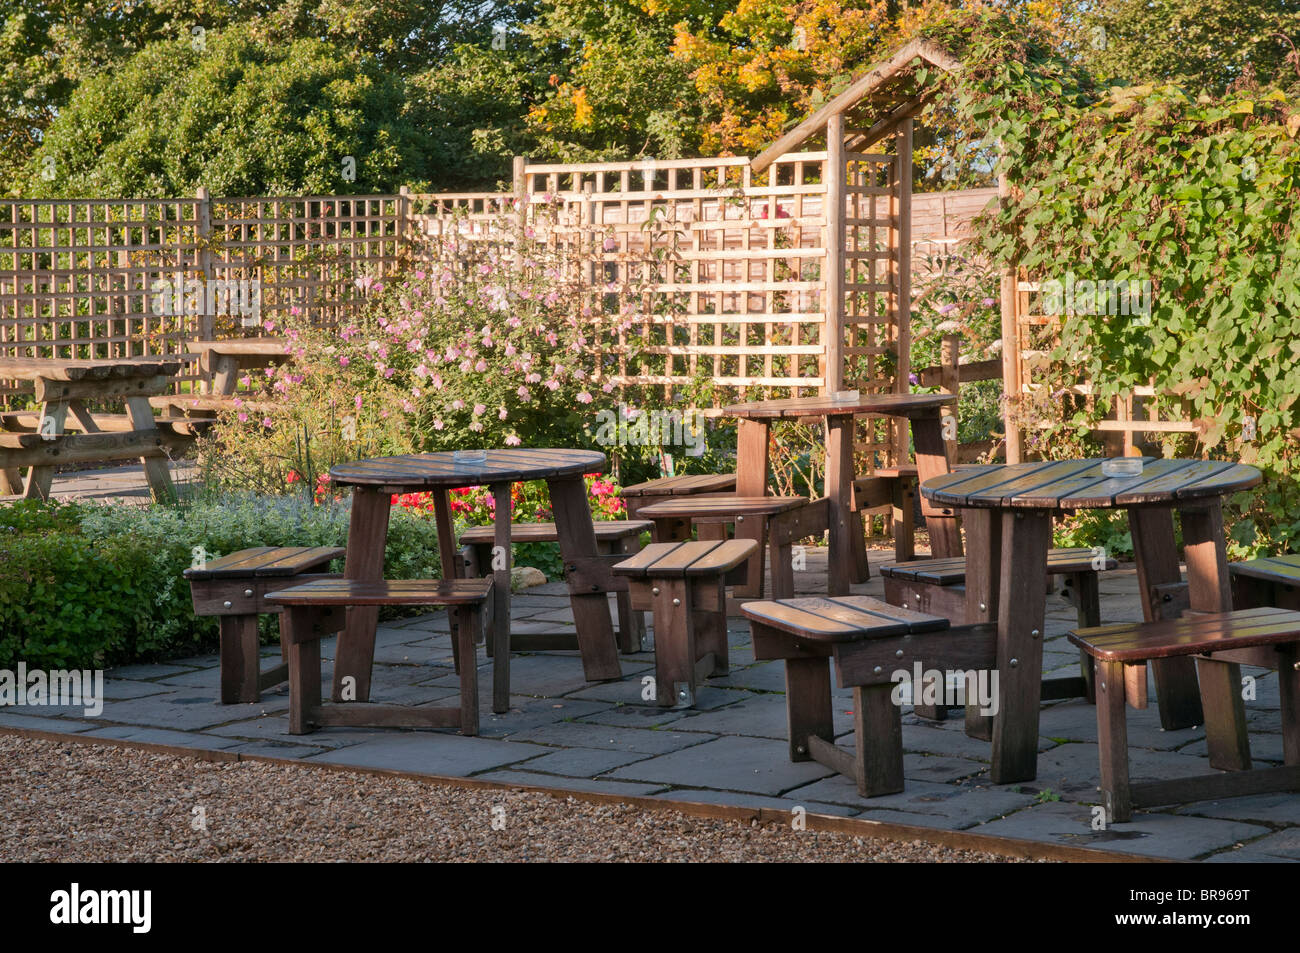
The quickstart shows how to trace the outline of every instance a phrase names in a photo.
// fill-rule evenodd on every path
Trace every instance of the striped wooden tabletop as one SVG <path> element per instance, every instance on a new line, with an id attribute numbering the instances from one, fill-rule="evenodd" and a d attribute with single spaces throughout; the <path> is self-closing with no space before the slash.
<path id="1" fill-rule="evenodd" d="M 934 504 L 957 507 L 1057 509 L 1126 507 L 1148 505 L 1171 505 L 1223 495 L 1255 486 L 1263 479 L 1256 467 L 1230 462 L 1177 459 L 1157 459 L 1143 458 L 1143 472 L 1134 476 L 1108 477 L 1102 473 L 1102 459 L 1087 459 L 984 466 L 949 473 L 926 480 L 921 487 L 922 495 Z"/>
<path id="2" fill-rule="evenodd" d="M 830 598 L 816 597 L 747 602 L 741 606 L 742 613 L 749 619 L 802 638 L 830 642 L 846 642 L 868 637 L 880 637 L 949 629 L 950 620 L 891 605 L 867 596 L 843 596 Z"/>
<path id="3" fill-rule="evenodd" d="M 85 381 L 143 377 L 173 376 L 179 373 L 183 362 L 176 356 L 144 357 L 82 360 L 0 357 L 0 379 L 10 380 Z"/>
<path id="4" fill-rule="evenodd" d="M 604 471 L 608 465 L 605 455 L 599 452 L 571 449 L 499 449 L 486 451 L 482 461 L 457 460 L 453 451 L 383 457 L 334 466 L 330 471 L 331 481 L 337 485 L 385 487 L 406 492 L 437 488 L 448 489 L 500 483 L 575 476 Z"/>
<path id="5" fill-rule="evenodd" d="M 785 419 L 809 416 L 829 416 L 855 414 L 878 414 L 902 417 L 930 415 L 936 413 L 940 408 L 957 403 L 957 395 L 941 394 L 908 394 L 886 393 L 882 394 L 864 394 L 852 399 L 837 399 L 827 395 L 739 403 L 723 407 L 723 413 L 729 416 L 748 419 Z"/>

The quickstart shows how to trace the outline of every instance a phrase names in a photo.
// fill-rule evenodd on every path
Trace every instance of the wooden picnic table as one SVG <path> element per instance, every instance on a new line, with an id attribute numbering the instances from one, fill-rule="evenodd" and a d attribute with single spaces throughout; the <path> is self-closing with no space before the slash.
<path id="1" fill-rule="evenodd" d="M 941 415 L 944 408 L 956 402 L 957 396 L 944 394 L 921 395 L 888 393 L 842 398 L 826 395 L 733 404 L 723 408 L 723 413 L 739 419 L 736 495 L 757 496 L 766 494 L 770 472 L 769 449 L 770 423 L 775 420 L 820 417 L 827 421 L 825 496 L 829 498 L 830 515 L 828 589 L 830 595 L 847 595 L 851 582 L 865 582 L 865 546 L 860 515 L 852 511 L 852 487 L 855 476 L 853 419 L 862 414 L 906 418 L 912 426 L 919 480 L 950 472 L 942 438 Z M 933 554 L 940 557 L 960 556 L 962 552 L 957 520 L 949 508 L 923 505 Z"/>
<path id="2" fill-rule="evenodd" d="M 200 340 L 187 342 L 188 356 L 197 359 L 202 376 L 201 393 L 168 394 L 153 398 L 150 403 L 165 412 L 191 417 L 212 417 L 224 410 L 241 409 L 253 413 L 271 413 L 281 405 L 276 401 L 255 397 L 250 400 L 241 399 L 236 393 L 239 377 L 245 372 L 291 362 L 293 358 L 286 338 L 241 338 L 209 341 Z"/>
<path id="3" fill-rule="evenodd" d="M 116 461 L 140 457 L 154 500 L 171 499 L 175 493 L 167 463 L 168 451 L 184 448 L 193 438 L 179 429 L 157 426 L 148 398 L 169 389 L 183 365 L 178 357 L 143 357 L 96 360 L 78 360 L 0 357 L 0 379 L 31 381 L 41 407 L 34 430 L 21 429 L 21 421 L 6 419 L 0 442 L 0 492 L 21 493 L 26 498 L 47 499 L 57 464 Z M 125 401 L 128 429 L 119 429 L 120 421 L 100 423 L 87 409 L 84 401 Z M 18 469 L 30 467 L 25 487 Z M 68 434 L 69 415 L 80 432 Z"/>
<path id="4" fill-rule="evenodd" d="M 590 681 L 622 678 L 608 600 L 612 563 L 625 556 L 600 556 L 583 474 L 605 471 L 608 461 L 602 453 L 570 449 L 503 449 L 486 451 L 483 461 L 459 460 L 452 451 L 385 457 L 336 466 L 329 473 L 334 485 L 352 487 L 353 498 L 345 568 L 345 578 L 364 580 L 381 579 L 392 495 L 427 491 L 432 498 L 444 579 L 462 576 L 448 497 L 449 490 L 488 485 L 495 502 L 493 621 L 498 646 L 509 646 L 511 539 L 511 485 L 518 481 L 543 480 L 547 482 L 563 560 L 567 571 L 571 605 L 585 677 Z M 359 606 L 349 610 L 347 627 L 340 637 L 336 655 L 333 700 L 368 700 L 378 610 Z M 494 656 L 494 711 L 505 711 L 509 687 L 509 651 Z M 355 698 L 344 698 L 343 678 L 354 678 Z"/>
<path id="5" fill-rule="evenodd" d="M 967 708 L 967 733 L 993 740 L 991 777 L 995 784 L 1032 780 L 1036 774 L 1040 699 L 1064 695 L 1045 691 L 1042 676 L 1042 636 L 1045 621 L 1047 560 L 1053 518 L 1078 509 L 1125 509 L 1130 525 L 1146 622 L 1176 616 L 1182 607 L 1201 612 L 1232 611 L 1222 512 L 1222 496 L 1258 485 L 1262 476 L 1255 467 L 1224 461 L 1144 458 L 1141 475 L 1106 477 L 1099 459 L 1086 459 L 974 467 L 926 480 L 920 493 L 934 503 L 962 509 L 967 551 L 966 593 L 968 622 L 996 622 L 1000 708 L 990 720 Z M 1196 666 L 1190 657 L 1161 659 L 1152 663 L 1162 727 L 1169 730 L 1205 723 L 1212 766 L 1238 771 L 1245 730 L 1238 665 Z M 1146 708 L 1146 668 L 1134 666 L 1125 687 L 1131 705 Z M 1173 525 L 1174 511 L 1180 514 L 1188 579 L 1183 587 Z"/>

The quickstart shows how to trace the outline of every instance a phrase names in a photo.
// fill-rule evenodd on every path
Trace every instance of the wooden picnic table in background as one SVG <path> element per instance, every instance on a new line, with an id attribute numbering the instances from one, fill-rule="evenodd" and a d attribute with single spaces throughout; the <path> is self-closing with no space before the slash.
<path id="1" fill-rule="evenodd" d="M 444 579 L 461 576 L 461 565 L 448 497 L 449 490 L 485 485 L 493 492 L 495 537 L 493 628 L 504 636 L 494 660 L 494 710 L 501 711 L 508 700 L 511 550 L 511 486 L 515 481 L 546 480 L 566 571 L 578 643 L 586 680 L 608 680 L 622 677 L 608 600 L 612 585 L 612 564 L 625 556 L 598 556 L 597 542 L 583 474 L 605 471 L 608 459 L 599 452 L 569 449 L 502 449 L 486 451 L 483 461 L 458 460 L 452 451 L 385 457 L 336 466 L 329 472 L 334 485 L 352 487 L 353 497 L 345 571 L 348 579 L 377 580 L 382 576 L 392 494 L 427 492 L 431 494 Z M 340 634 L 335 664 L 334 701 L 344 701 L 343 678 L 354 678 L 355 701 L 368 700 L 378 610 L 364 606 L 349 609 L 346 631 Z"/>
<path id="2" fill-rule="evenodd" d="M 236 392 L 241 375 L 293 361 L 286 338 L 238 338 L 212 341 L 192 341 L 187 344 L 189 357 L 197 356 L 202 379 L 201 390 L 198 394 L 168 394 L 153 398 L 150 403 L 163 411 L 189 417 L 211 417 L 222 411 L 237 407 L 256 413 L 268 413 L 278 408 L 278 402 L 260 395 L 242 399 Z"/>
<path id="3" fill-rule="evenodd" d="M 176 421 L 164 420 L 161 426 L 152 413 L 148 397 L 168 390 L 182 369 L 182 360 L 176 357 L 147 357 L 92 360 L 76 360 L 0 357 L 0 379 L 32 381 L 40 414 L 11 413 L 4 415 L 0 441 L 0 492 L 20 493 L 26 498 L 48 499 L 56 466 L 62 464 L 110 462 L 140 457 L 154 500 L 172 499 L 175 494 L 167 463 L 168 454 L 185 448 L 194 438 L 193 430 Z M 95 415 L 85 407 L 85 402 L 125 402 L 126 415 Z M 18 470 L 30 466 L 25 485 Z"/>
<path id="4" fill-rule="evenodd" d="M 1042 681 L 1042 636 L 1045 621 L 1047 560 L 1053 517 L 1079 509 L 1125 509 L 1129 518 L 1145 621 L 1176 617 L 1182 607 L 1201 612 L 1226 612 L 1232 609 L 1222 512 L 1222 496 L 1258 485 L 1262 474 L 1251 466 L 1224 461 L 1144 458 L 1140 475 L 1107 477 L 1098 458 L 974 467 L 925 481 L 921 494 L 936 504 L 961 508 L 966 535 L 966 593 L 968 622 L 996 622 L 1000 707 L 991 721 L 967 708 L 967 733 L 993 740 L 991 778 L 997 784 L 1031 780 L 1036 776 L 1040 700 L 1084 694 L 1083 679 Z M 1205 723 L 1211 764 L 1223 770 L 1240 770 L 1243 750 L 1249 765 L 1238 665 L 1199 666 L 1189 657 L 1153 661 L 1161 727 L 1170 730 Z M 1133 708 L 1147 707 L 1146 667 L 1131 666 L 1125 690 Z M 1182 585 L 1173 519 L 1176 510 L 1181 518 L 1188 581 Z M 1069 693 L 1047 691 L 1044 686 L 1079 681 Z"/>
<path id="5" fill-rule="evenodd" d="M 854 445 L 854 419 L 862 414 L 903 418 L 911 421 L 919 479 L 924 480 L 950 471 L 942 437 L 941 416 L 943 408 L 956 402 L 956 395 L 941 394 L 920 395 L 888 393 L 842 398 L 826 395 L 733 404 L 723 408 L 723 413 L 739 419 L 736 484 L 737 496 L 765 496 L 770 475 L 769 444 L 772 420 L 822 417 L 827 423 L 825 494 L 830 502 L 829 594 L 848 595 L 850 583 L 865 581 L 865 539 L 860 515 L 852 511 L 852 486 L 855 478 Z M 939 557 L 962 555 L 957 519 L 949 509 L 922 504 L 930 534 L 932 552 Z"/>

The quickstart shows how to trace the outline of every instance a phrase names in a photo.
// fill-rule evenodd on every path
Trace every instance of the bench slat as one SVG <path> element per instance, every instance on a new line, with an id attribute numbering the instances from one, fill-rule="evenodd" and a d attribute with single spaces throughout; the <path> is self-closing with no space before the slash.
<path id="1" fill-rule="evenodd" d="M 1300 554 L 1261 558 L 1242 562 L 1229 563 L 1229 570 L 1234 575 L 1291 585 L 1300 584 Z"/>
<path id="2" fill-rule="evenodd" d="M 206 562 L 203 566 L 185 570 L 183 574 L 189 580 L 199 580 L 225 578 L 276 577 L 292 576 L 319 566 L 344 555 L 346 551 L 341 547 L 256 547 L 247 549 Z"/>
<path id="3" fill-rule="evenodd" d="M 965 557 L 928 560 L 918 560 L 882 566 L 881 575 L 892 578 L 906 579 L 943 586 L 963 585 L 965 581 Z M 1061 574 L 1093 571 L 1093 551 L 1086 548 L 1053 549 L 1048 553 L 1047 566 L 1048 574 Z M 1109 556 L 1106 560 L 1106 569 L 1115 569 L 1119 563 Z"/>
<path id="4" fill-rule="evenodd" d="M 481 579 L 421 580 L 363 580 L 331 579 L 308 582 L 267 595 L 267 601 L 285 605 L 349 606 L 368 605 L 466 605 L 484 603 L 490 595 L 493 580 L 489 577 Z"/>
<path id="5" fill-rule="evenodd" d="M 745 562 L 758 551 L 758 541 L 750 539 L 733 539 L 725 541 L 691 563 L 685 570 L 687 576 L 709 575 L 726 573 Z"/>
<path id="6" fill-rule="evenodd" d="M 624 488 L 621 493 L 625 498 L 631 496 L 686 495 L 734 490 L 736 483 L 735 474 L 696 474 L 667 477 L 649 481 Z"/>
<path id="7" fill-rule="evenodd" d="M 1068 638 L 1094 658 L 1110 661 L 1140 661 L 1178 656 L 1208 654 L 1233 649 L 1300 642 L 1300 612 L 1268 607 L 1209 614 L 1159 622 L 1112 625 L 1073 631 Z"/>
<path id="8" fill-rule="evenodd" d="M 747 618 L 805 639 L 827 642 L 847 642 L 870 638 L 942 630 L 949 627 L 949 620 L 899 608 L 866 596 L 849 596 L 830 599 L 817 597 L 745 603 L 740 609 Z"/>
<path id="9" fill-rule="evenodd" d="M 653 518 L 684 518 L 722 515 L 769 516 L 797 509 L 809 503 L 805 497 L 780 497 L 774 496 L 750 497 L 701 495 L 660 501 L 640 508 L 637 515 Z"/>

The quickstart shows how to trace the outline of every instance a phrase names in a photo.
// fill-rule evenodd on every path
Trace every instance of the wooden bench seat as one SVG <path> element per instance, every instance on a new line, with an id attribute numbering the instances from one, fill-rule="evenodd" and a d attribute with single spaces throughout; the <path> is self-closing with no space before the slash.
<path id="1" fill-rule="evenodd" d="M 289 717 L 291 734 L 305 734 L 315 726 L 434 728 L 459 727 L 463 735 L 477 735 L 479 728 L 478 686 L 475 645 L 483 640 L 490 622 L 493 579 L 418 580 L 377 580 L 319 579 L 277 591 L 267 599 L 285 608 L 280 620 L 282 644 L 288 647 L 290 698 Z M 319 640 L 344 628 L 348 606 L 446 606 L 454 611 L 453 642 L 460 681 L 460 697 L 457 706 L 408 706 L 347 702 L 323 704 Z"/>
<path id="2" fill-rule="evenodd" d="M 760 544 L 748 564 L 746 581 L 736 592 L 743 598 L 763 597 L 765 551 L 770 555 L 772 595 L 778 599 L 793 596 L 793 572 L 792 553 L 794 543 L 808 536 L 820 536 L 828 529 L 829 501 L 824 498 L 814 501 L 794 496 L 765 496 L 743 497 L 732 494 L 710 494 L 685 497 L 675 497 L 639 508 L 640 515 L 654 521 L 653 539 L 658 543 L 687 539 L 698 526 L 700 538 L 725 539 L 727 525 L 734 525 L 734 537 L 751 539 Z"/>
<path id="3" fill-rule="evenodd" d="M 1069 639 L 1096 661 L 1098 734 L 1102 793 L 1109 820 L 1116 823 L 1130 820 L 1132 808 L 1300 789 L 1300 611 L 1258 606 L 1224 613 L 1196 613 L 1172 620 L 1091 627 L 1070 632 Z M 1191 656 L 1196 658 L 1211 757 L 1226 745 L 1242 769 L 1216 774 L 1139 784 L 1130 783 L 1127 751 L 1125 669 L 1152 660 Z M 1242 663 L 1277 669 L 1280 693 L 1284 767 L 1251 770 L 1240 673 Z M 1207 686 L 1223 690 L 1208 694 Z"/>
<path id="4" fill-rule="evenodd" d="M 261 691 L 288 679 L 288 664 L 280 664 L 264 672 L 260 670 L 259 616 L 264 613 L 279 613 L 282 607 L 267 601 L 266 596 L 279 589 L 298 584 L 309 574 L 323 569 L 333 560 L 344 557 L 345 549 L 338 547 L 254 547 L 209 560 L 184 571 L 183 575 L 190 583 L 195 615 L 218 616 L 220 629 L 220 699 L 223 704 L 258 702 Z M 282 642 L 281 651 L 287 662 L 287 652 Z"/>
<path id="5" fill-rule="evenodd" d="M 627 578 L 632 609 L 653 611 L 656 662 L 655 699 L 661 707 L 693 707 L 700 683 L 706 676 L 727 674 L 729 667 L 726 621 L 726 585 L 728 576 L 746 563 L 759 547 L 754 540 L 738 539 L 653 543 L 612 568 L 615 575 Z"/>
<path id="6" fill-rule="evenodd" d="M 639 519 L 641 507 L 675 496 L 688 496 L 702 494 L 734 492 L 736 485 L 736 474 L 694 474 L 660 478 L 623 488 L 621 494 L 625 502 L 628 519 Z"/>
<path id="7" fill-rule="evenodd" d="M 630 555 L 640 550 L 641 535 L 652 530 L 653 522 L 646 520 L 594 521 L 598 555 L 607 559 L 621 555 Z M 490 573 L 496 528 L 492 525 L 469 527 L 460 535 L 461 555 L 467 576 L 474 578 Z M 617 638 L 620 650 L 625 654 L 641 652 L 645 635 L 644 612 L 632 609 L 627 590 L 615 591 L 618 625 Z M 558 634 L 540 633 L 511 633 L 512 651 L 537 651 L 577 649 L 576 635 L 567 632 Z M 539 523 L 511 523 L 511 543 L 559 542 L 558 528 L 554 522 Z M 489 646 L 488 656 L 493 656 L 493 648 Z"/>
<path id="8" fill-rule="evenodd" d="M 1261 558 L 1229 564 L 1234 608 L 1247 608 L 1259 606 L 1271 606 L 1290 609 L 1300 609 L 1300 553 Z"/>
<path id="9" fill-rule="evenodd" d="M 149 399 L 150 405 L 167 413 L 172 413 L 185 418 L 200 416 L 214 416 L 221 412 L 236 412 L 241 411 L 253 414 L 273 413 L 283 406 L 278 402 L 256 397 L 247 399 L 236 395 L 226 396 L 181 394 L 155 396 Z"/>
<path id="10" fill-rule="evenodd" d="M 791 761 L 816 761 L 853 780 L 863 798 L 899 793 L 904 789 L 900 701 L 895 697 L 896 673 L 935 668 L 953 670 L 988 669 L 995 657 L 996 627 L 987 625 L 951 628 L 947 619 L 893 606 L 866 596 L 823 597 L 747 602 L 741 609 L 750 622 L 755 659 L 784 659 L 790 754 Z M 835 745 L 829 662 L 833 657 L 840 687 L 853 687 L 853 718 L 856 750 L 854 754 Z"/>

